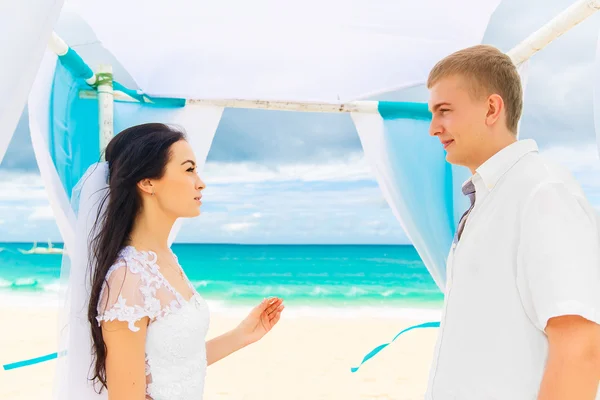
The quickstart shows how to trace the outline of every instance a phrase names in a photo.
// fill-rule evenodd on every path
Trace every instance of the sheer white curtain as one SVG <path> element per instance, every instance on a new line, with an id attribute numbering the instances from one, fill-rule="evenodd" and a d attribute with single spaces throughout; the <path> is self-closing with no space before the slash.
<path id="1" fill-rule="evenodd" d="M 62 7 L 64 0 L 0 0 L 0 56 L 3 60 L 0 64 L 0 119 L 0 162 L 2 161 L 23 110 L 32 85 L 49 39 Z"/>

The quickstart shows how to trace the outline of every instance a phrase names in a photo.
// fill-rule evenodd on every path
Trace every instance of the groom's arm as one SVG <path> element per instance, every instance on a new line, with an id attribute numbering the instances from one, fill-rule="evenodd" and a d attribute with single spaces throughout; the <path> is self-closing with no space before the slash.
<path id="1" fill-rule="evenodd" d="M 600 325 L 578 316 L 573 316 L 554 317 L 549 320 L 546 328 L 549 344 L 549 352 L 548 359 L 538 398 L 540 400 L 557 400 L 561 399 L 578 400 L 595 400 L 600 380 Z"/>
<path id="2" fill-rule="evenodd" d="M 546 182 L 535 188 L 523 212 L 520 234 L 520 254 L 518 262 L 519 289 L 528 316 L 537 328 L 548 337 L 548 351 L 544 374 L 540 385 L 538 400 L 595 400 L 600 376 L 600 251 L 599 222 L 586 199 L 575 196 L 564 183 L 556 182 Z"/>

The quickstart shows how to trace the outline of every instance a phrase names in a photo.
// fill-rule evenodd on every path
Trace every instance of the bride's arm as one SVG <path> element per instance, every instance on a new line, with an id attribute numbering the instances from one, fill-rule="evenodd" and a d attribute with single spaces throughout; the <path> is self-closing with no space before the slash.
<path id="1" fill-rule="evenodd" d="M 237 329 L 235 329 L 210 340 L 206 343 L 207 359 L 207 364 L 210 365 L 224 358 L 246 346 L 250 343 L 244 343 L 244 339 Z"/>
<path id="2" fill-rule="evenodd" d="M 251 311 L 247 317 L 234 329 L 207 342 L 206 346 L 207 352 L 207 363 L 210 365 L 224 358 L 238 350 L 261 339 L 278 323 L 281 313 L 284 308 L 282 299 L 274 297 L 265 299 Z"/>
<path id="3" fill-rule="evenodd" d="M 136 322 L 135 326 L 140 330 L 133 333 L 128 327 L 128 322 L 114 321 L 102 321 L 102 333 L 107 350 L 106 365 L 106 376 L 108 388 L 108 400 L 144 400 L 146 396 L 145 351 L 145 340 L 149 317 L 144 317 Z"/>

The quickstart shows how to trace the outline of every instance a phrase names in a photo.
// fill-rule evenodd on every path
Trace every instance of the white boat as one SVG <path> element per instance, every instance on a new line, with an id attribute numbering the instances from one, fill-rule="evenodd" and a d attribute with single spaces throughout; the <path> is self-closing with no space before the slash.
<path id="1" fill-rule="evenodd" d="M 55 248 L 50 240 L 48 242 L 48 247 L 42 247 L 37 245 L 37 242 L 34 241 L 32 248 L 28 250 L 18 249 L 22 254 L 65 254 L 66 252 L 61 248 Z"/>

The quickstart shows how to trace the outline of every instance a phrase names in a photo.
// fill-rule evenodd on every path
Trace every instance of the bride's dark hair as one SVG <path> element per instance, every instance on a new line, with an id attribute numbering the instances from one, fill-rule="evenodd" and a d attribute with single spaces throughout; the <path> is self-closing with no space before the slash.
<path id="1" fill-rule="evenodd" d="M 91 292 L 88 311 L 88 320 L 91 325 L 92 349 L 94 360 L 92 381 L 101 383 L 100 392 L 107 387 L 106 376 L 106 358 L 107 352 L 101 329 L 97 320 L 101 290 L 110 267 L 115 263 L 122 248 L 127 245 L 135 219 L 141 208 L 141 198 L 136 184 L 145 179 L 160 179 L 171 156 L 170 147 L 175 143 L 186 138 L 184 132 L 160 123 L 149 123 L 131 127 L 122 131 L 111 140 L 106 149 L 105 156 L 109 169 L 109 189 L 101 201 L 93 232 L 98 233 L 90 239 L 90 266 Z"/>

